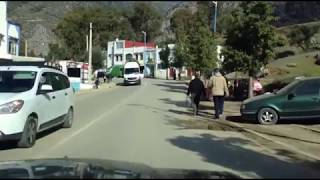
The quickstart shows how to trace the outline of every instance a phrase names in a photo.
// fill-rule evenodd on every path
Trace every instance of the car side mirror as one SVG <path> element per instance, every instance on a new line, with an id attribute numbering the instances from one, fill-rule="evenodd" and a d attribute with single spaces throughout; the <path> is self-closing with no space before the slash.
<path id="1" fill-rule="evenodd" d="M 41 93 L 45 93 L 53 91 L 53 89 L 52 85 L 46 84 L 42 84 L 44 85 L 41 85 L 40 91 Z"/>
<path id="2" fill-rule="evenodd" d="M 295 93 L 290 93 L 288 96 L 288 100 L 294 99 L 293 98 L 297 95 Z"/>

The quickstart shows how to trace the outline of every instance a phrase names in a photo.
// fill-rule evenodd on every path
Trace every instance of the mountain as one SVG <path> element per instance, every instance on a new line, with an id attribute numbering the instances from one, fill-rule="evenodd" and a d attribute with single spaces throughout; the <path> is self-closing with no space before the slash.
<path id="1" fill-rule="evenodd" d="M 48 44 L 55 41 L 55 36 L 52 30 L 68 11 L 70 11 L 75 8 L 82 7 L 101 7 L 105 8 L 130 9 L 133 5 L 135 1 L 8 1 L 8 19 L 16 22 L 20 24 L 22 28 L 22 38 L 28 40 L 28 49 L 33 50 L 36 55 L 42 54 L 45 55 L 48 53 Z M 178 1 L 152 1 L 147 3 L 149 3 L 158 10 L 160 14 L 165 15 L 169 8 L 180 2 Z"/>
<path id="2" fill-rule="evenodd" d="M 21 24 L 22 28 L 22 36 L 28 40 L 28 49 L 34 49 L 36 55 L 48 53 L 48 44 L 55 41 L 55 37 L 52 30 L 63 16 L 69 11 L 78 7 L 94 7 L 115 8 L 123 10 L 130 9 L 134 3 L 134 1 L 60 1 L 8 1 L 8 18 Z M 275 25 L 280 26 L 309 22 L 319 20 L 320 18 L 320 13 L 318 13 L 320 8 L 320 1 L 270 1 L 275 9 L 275 14 L 280 18 Z M 162 27 L 162 30 L 166 36 L 172 36 L 172 33 L 169 28 L 170 24 L 170 18 L 177 9 L 183 8 L 187 8 L 193 11 L 197 10 L 196 1 L 147 1 L 153 6 L 165 17 Z M 240 1 L 218 1 L 218 16 L 222 16 L 231 12 L 231 10 L 238 7 Z"/>

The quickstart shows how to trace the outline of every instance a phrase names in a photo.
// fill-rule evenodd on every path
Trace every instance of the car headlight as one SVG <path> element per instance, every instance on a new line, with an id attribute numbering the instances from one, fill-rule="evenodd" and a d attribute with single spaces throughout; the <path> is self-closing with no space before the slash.
<path id="1" fill-rule="evenodd" d="M 13 101 L 2 105 L 0 105 L 0 114 L 9 114 L 18 112 L 23 106 L 24 102 L 23 100 L 15 100 L 17 101 Z"/>

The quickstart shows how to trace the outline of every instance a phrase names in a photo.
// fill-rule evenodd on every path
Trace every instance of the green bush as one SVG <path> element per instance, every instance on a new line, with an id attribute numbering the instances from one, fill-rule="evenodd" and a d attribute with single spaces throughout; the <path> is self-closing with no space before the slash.
<path id="1" fill-rule="evenodd" d="M 276 59 L 283 58 L 295 55 L 295 52 L 291 50 L 287 50 L 280 52 L 276 53 L 275 59 L 276 57 Z"/>

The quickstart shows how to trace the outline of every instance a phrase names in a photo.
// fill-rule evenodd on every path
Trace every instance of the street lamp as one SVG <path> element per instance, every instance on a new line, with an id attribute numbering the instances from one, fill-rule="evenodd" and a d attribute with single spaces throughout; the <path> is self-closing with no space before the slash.
<path id="1" fill-rule="evenodd" d="M 212 3 L 213 3 L 215 8 L 214 11 L 214 17 L 213 22 L 214 20 L 213 25 L 213 31 L 216 32 L 216 28 L 217 14 L 217 5 L 218 1 L 212 1 Z"/>
<path id="2" fill-rule="evenodd" d="M 146 61 L 146 37 L 147 33 L 144 31 L 141 32 L 144 34 L 144 49 L 143 53 L 144 67 L 144 75 L 146 78 L 146 66 L 147 68 Z"/>

